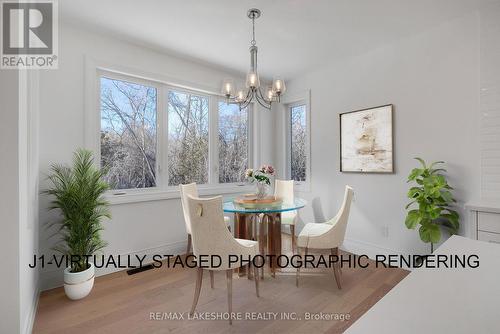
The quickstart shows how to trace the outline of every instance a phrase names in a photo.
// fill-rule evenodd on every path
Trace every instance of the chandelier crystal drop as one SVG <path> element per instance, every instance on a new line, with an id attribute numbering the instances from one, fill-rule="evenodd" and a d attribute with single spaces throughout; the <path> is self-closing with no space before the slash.
<path id="1" fill-rule="evenodd" d="M 250 69 L 247 75 L 246 80 L 245 89 L 237 89 L 233 79 L 229 78 L 224 80 L 222 86 L 222 94 L 226 97 L 227 103 L 239 104 L 240 109 L 247 107 L 251 102 L 256 101 L 262 106 L 267 109 L 271 109 L 272 103 L 275 102 L 280 102 L 280 98 L 286 89 L 285 82 L 280 78 L 275 78 L 271 84 L 264 89 L 262 89 L 257 69 L 257 55 L 258 49 L 256 45 L 255 34 L 255 20 L 261 16 L 261 10 L 254 8 L 248 10 L 247 15 L 252 21 L 252 37 L 250 49 Z"/>

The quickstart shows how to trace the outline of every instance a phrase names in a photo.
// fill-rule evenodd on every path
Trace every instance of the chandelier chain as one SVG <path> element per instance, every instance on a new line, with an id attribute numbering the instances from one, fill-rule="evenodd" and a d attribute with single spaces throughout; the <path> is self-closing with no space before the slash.
<path id="1" fill-rule="evenodd" d="M 252 38 L 251 45 L 254 46 L 256 45 L 255 34 L 255 18 L 256 17 L 252 16 Z"/>

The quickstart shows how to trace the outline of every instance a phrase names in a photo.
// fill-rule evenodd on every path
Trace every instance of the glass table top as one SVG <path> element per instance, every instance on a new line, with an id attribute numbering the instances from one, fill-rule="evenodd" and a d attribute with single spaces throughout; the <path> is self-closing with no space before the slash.
<path id="1" fill-rule="evenodd" d="M 232 201 L 234 200 L 227 201 L 223 203 L 223 208 L 224 212 L 229 213 L 241 213 L 245 214 L 254 213 L 276 213 L 297 210 L 302 208 L 308 203 L 303 199 L 299 198 L 295 198 L 293 202 L 285 202 L 278 204 L 272 204 L 268 206 L 260 206 L 257 208 L 247 208 L 237 204 Z"/>

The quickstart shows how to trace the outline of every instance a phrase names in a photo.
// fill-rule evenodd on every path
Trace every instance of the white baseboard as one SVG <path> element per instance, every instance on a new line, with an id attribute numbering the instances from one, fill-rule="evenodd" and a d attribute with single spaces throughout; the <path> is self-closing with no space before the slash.
<path id="1" fill-rule="evenodd" d="M 391 249 L 383 247 L 370 243 L 362 241 L 350 239 L 346 238 L 341 249 L 357 255 L 367 255 L 370 259 L 374 260 L 377 255 L 384 255 L 386 256 L 392 254 L 400 255 L 403 253 L 400 251 Z"/>
<path id="2" fill-rule="evenodd" d="M 187 244 L 185 240 L 172 243 L 166 244 L 151 248 L 136 251 L 132 251 L 128 253 L 120 254 L 120 257 L 125 257 L 130 256 L 132 261 L 130 265 L 139 265 L 139 263 L 135 257 L 136 255 L 140 257 L 146 255 L 146 258 L 142 264 L 153 262 L 152 257 L 157 254 L 164 255 L 173 255 L 184 254 L 186 249 Z M 58 287 L 63 286 L 63 272 L 64 268 L 58 268 L 54 270 L 48 270 L 40 273 L 41 280 L 40 291 L 43 291 Z M 96 276 L 100 276 L 124 270 L 124 269 L 111 267 L 109 268 L 96 268 Z M 119 254 L 112 254 L 115 257 Z"/>
<path id="3" fill-rule="evenodd" d="M 35 319 L 39 300 L 40 292 L 38 281 L 35 286 L 35 291 L 33 295 L 30 311 L 27 318 L 25 319 L 22 331 L 21 333 L 30 334 L 32 333 Z"/>

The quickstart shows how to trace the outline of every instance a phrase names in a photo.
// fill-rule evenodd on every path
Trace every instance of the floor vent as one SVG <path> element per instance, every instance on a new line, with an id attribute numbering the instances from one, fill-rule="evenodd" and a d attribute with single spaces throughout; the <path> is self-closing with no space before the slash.
<path id="1" fill-rule="evenodd" d="M 141 272 L 149 270 L 154 269 L 154 266 L 151 264 L 140 267 L 128 270 L 127 269 L 127 274 L 129 275 L 133 275 Z"/>

